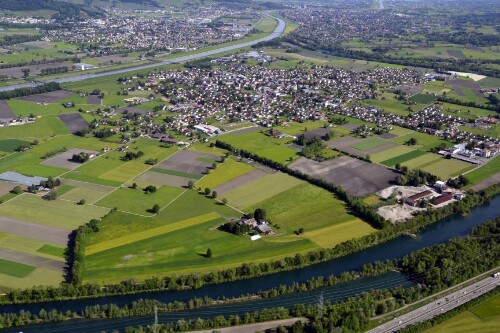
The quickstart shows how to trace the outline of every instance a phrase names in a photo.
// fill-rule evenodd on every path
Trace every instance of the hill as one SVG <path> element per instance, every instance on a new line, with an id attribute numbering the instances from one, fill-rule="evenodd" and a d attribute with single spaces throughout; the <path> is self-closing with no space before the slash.
<path id="1" fill-rule="evenodd" d="M 58 12 L 54 15 L 58 18 L 64 18 L 84 16 L 86 15 L 91 16 L 98 16 L 102 15 L 99 11 L 94 8 L 88 8 L 90 7 L 65 2 L 50 0 L 4 0 L 0 2 L 0 9 L 20 12 L 28 10 L 30 11 L 49 10 Z"/>

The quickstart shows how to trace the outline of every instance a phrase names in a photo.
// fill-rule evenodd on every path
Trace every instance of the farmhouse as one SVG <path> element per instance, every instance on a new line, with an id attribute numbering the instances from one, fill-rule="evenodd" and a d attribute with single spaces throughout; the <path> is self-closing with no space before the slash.
<path id="1" fill-rule="evenodd" d="M 405 200 L 408 205 L 415 206 L 421 201 L 428 198 L 432 195 L 432 192 L 429 190 L 427 190 L 416 194 L 409 197 Z"/>
<path id="2" fill-rule="evenodd" d="M 271 232 L 272 231 L 270 227 L 266 224 L 263 223 L 258 225 L 253 229 L 259 233 L 265 235 L 269 235 Z"/>
<path id="3" fill-rule="evenodd" d="M 439 205 L 447 202 L 453 199 L 454 197 L 453 193 L 448 192 L 440 196 L 433 199 L 433 204 L 435 205 Z"/>

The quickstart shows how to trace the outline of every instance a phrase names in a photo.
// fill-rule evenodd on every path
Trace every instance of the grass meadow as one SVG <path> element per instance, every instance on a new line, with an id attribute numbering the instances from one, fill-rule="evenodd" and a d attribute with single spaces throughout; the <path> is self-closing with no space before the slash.
<path id="1" fill-rule="evenodd" d="M 146 194 L 142 189 L 133 189 L 126 187 L 122 187 L 114 191 L 99 201 L 94 204 L 103 207 L 112 208 L 116 207 L 122 211 L 129 212 L 134 214 L 147 215 L 151 216 L 153 214 L 147 211 L 157 204 L 161 207 L 163 207 L 184 191 L 183 189 L 174 187 L 164 186 L 160 186 L 155 193 Z"/>
<path id="2" fill-rule="evenodd" d="M 268 136 L 268 135 L 258 132 L 249 133 L 238 135 L 226 135 L 219 137 L 219 140 L 231 144 L 236 148 L 246 150 L 272 160 L 282 163 L 288 162 L 296 157 L 296 152 L 288 147 L 283 146 L 283 144 L 288 143 L 293 140 L 292 138 L 276 139 Z"/>
<path id="3" fill-rule="evenodd" d="M 249 172 L 255 169 L 255 168 L 245 163 L 238 162 L 231 158 L 227 158 L 223 163 L 217 165 L 217 168 L 201 179 L 200 181 L 196 182 L 196 186 L 203 188 L 208 188 L 212 189 L 240 176 Z"/>
<path id="4" fill-rule="evenodd" d="M 100 218 L 109 212 L 107 208 L 85 205 L 81 206 L 68 201 L 60 200 L 47 201 L 38 196 L 30 194 L 23 194 L 5 203 L 0 206 L 0 215 L 6 217 L 23 221 L 27 221 L 69 230 L 73 230 L 92 219 Z"/>

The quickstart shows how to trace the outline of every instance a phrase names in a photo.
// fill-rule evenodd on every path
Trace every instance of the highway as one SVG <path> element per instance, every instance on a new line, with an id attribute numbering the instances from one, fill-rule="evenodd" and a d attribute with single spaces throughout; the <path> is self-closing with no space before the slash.
<path id="1" fill-rule="evenodd" d="M 199 59 L 238 49 L 255 45 L 261 42 L 268 41 L 279 37 L 283 34 L 287 24 L 281 19 L 267 14 L 266 15 L 276 20 L 278 24 L 274 31 L 269 35 L 259 39 L 218 48 L 213 50 L 198 53 L 190 55 L 182 56 L 160 62 L 114 70 L 100 73 L 87 74 L 51 80 L 52 82 L 65 83 L 74 82 L 102 77 L 152 68 L 170 64 Z M 42 81 L 41 82 L 29 83 L 0 87 L 0 92 L 5 91 L 9 91 L 20 88 L 33 87 L 43 85 Z"/>
<path id="2" fill-rule="evenodd" d="M 451 310 L 500 286 L 500 277 L 494 277 L 490 276 L 464 288 L 442 297 L 411 312 L 405 314 L 375 328 L 366 333 L 378 333 L 395 332 L 401 329 L 423 321 L 429 320 L 441 314 Z"/>

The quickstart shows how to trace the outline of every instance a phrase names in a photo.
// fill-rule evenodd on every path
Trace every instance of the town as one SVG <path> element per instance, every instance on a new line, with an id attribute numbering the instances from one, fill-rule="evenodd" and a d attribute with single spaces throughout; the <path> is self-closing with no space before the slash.
<path id="1" fill-rule="evenodd" d="M 238 1 L 214 0 L 6 0 L 0 2 L 0 326 L 2 332 L 211 332 L 427 332 L 497 332 L 500 328 L 499 296 L 500 104 L 498 0 L 458 1 L 349 0 Z"/>

